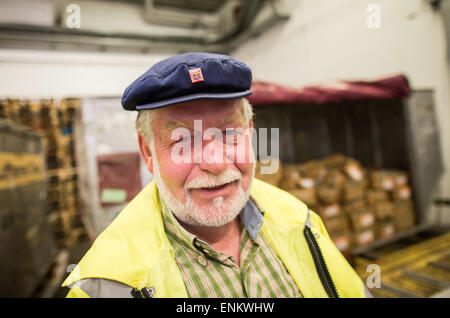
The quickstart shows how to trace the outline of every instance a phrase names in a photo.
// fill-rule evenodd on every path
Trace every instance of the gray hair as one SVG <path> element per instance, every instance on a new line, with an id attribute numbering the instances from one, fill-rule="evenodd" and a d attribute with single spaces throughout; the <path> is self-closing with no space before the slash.
<path id="1" fill-rule="evenodd" d="M 143 110 L 139 111 L 136 121 L 136 130 L 148 143 L 152 142 L 154 137 L 152 127 L 153 122 L 157 115 L 158 108 L 151 110 Z M 253 118 L 254 113 L 251 105 L 246 98 L 242 98 L 243 114 L 246 125 L 248 125 L 249 121 Z"/>

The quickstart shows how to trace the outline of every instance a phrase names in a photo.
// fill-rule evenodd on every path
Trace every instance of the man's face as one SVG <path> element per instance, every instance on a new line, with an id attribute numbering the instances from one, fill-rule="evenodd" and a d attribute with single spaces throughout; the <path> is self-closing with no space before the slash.
<path id="1" fill-rule="evenodd" d="M 251 134 L 241 134 L 248 128 L 252 128 L 252 122 L 245 124 L 242 108 L 242 100 L 201 100 L 175 105 L 160 109 L 152 124 L 153 133 L 155 137 L 152 147 L 153 165 L 153 172 L 161 195 L 164 201 L 177 217 L 186 224 L 205 226 L 220 226 L 231 222 L 239 213 L 247 201 L 254 173 L 254 156 L 251 144 Z M 222 138 L 218 138 L 214 135 L 205 136 L 215 128 Z M 201 120 L 201 128 L 194 124 L 194 120 Z M 236 138 L 227 140 L 227 136 Z"/>

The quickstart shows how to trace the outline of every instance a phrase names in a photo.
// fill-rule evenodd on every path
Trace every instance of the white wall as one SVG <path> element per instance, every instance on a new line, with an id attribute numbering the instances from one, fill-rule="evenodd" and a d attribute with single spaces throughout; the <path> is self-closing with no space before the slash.
<path id="1" fill-rule="evenodd" d="M 140 75 L 158 61 L 166 57 L 161 55 L 104 54 L 100 53 L 74 53 L 0 49 L 0 98 L 10 97 L 14 98 L 41 97 L 51 97 L 55 98 L 72 96 L 79 97 L 121 96 L 125 88 Z"/>
<path id="2" fill-rule="evenodd" d="M 291 19 L 257 39 L 250 41 L 235 51 L 233 55 L 247 63 L 252 69 L 256 79 L 271 81 L 296 86 L 339 80 L 362 79 L 374 79 L 401 72 L 407 76 L 413 89 L 432 88 L 435 93 L 435 102 L 441 134 L 441 142 L 446 169 L 450 172 L 450 93 L 449 66 L 446 56 L 446 43 L 444 25 L 441 15 L 433 11 L 426 0 L 301 0 L 290 2 L 293 6 Z M 366 7 L 373 2 L 381 7 L 381 29 L 369 29 L 366 24 L 367 16 Z M 446 172 L 441 189 L 443 195 L 450 196 L 450 173 Z"/>

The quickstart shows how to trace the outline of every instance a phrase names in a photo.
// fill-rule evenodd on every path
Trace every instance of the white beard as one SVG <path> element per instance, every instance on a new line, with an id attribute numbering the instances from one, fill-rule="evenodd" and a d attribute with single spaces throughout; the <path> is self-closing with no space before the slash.
<path id="1" fill-rule="evenodd" d="M 177 219 L 186 224 L 193 226 L 219 227 L 229 223 L 235 219 L 248 201 L 255 172 L 256 165 L 254 163 L 248 190 L 244 191 L 242 185 L 242 174 L 234 170 L 227 170 L 219 176 L 210 174 L 195 178 L 186 185 L 184 189 L 186 198 L 185 203 L 180 202 L 170 191 L 166 186 L 160 175 L 159 164 L 152 143 L 149 143 L 153 158 L 153 168 L 155 180 L 161 197 L 164 202 Z M 189 192 L 189 189 L 201 187 L 211 187 L 231 182 L 238 181 L 238 189 L 237 194 L 230 198 L 226 199 L 222 196 L 216 197 L 210 205 L 200 206 L 194 202 Z"/>

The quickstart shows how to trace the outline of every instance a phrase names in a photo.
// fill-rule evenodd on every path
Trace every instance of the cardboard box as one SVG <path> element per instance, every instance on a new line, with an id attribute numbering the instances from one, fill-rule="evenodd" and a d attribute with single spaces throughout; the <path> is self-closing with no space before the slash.
<path id="1" fill-rule="evenodd" d="M 376 238 L 379 239 L 387 239 L 393 237 L 395 234 L 395 225 L 393 221 L 390 220 L 386 221 L 378 222 L 376 228 Z"/>
<path id="2" fill-rule="evenodd" d="M 394 171 L 386 170 L 378 170 L 376 171 L 372 171 L 371 176 L 371 184 L 372 188 L 380 190 L 390 191 L 394 189 L 395 185 L 395 173 L 392 172 Z"/>
<path id="3" fill-rule="evenodd" d="M 273 159 L 271 160 L 276 160 L 278 161 L 279 169 L 273 174 L 265 174 L 261 173 L 261 167 L 266 166 L 270 166 L 270 163 L 264 164 L 262 162 L 258 161 L 256 164 L 255 173 L 255 177 L 259 179 L 275 186 L 279 186 L 282 176 L 282 166 L 281 162 L 277 159 Z"/>
<path id="4" fill-rule="evenodd" d="M 347 160 L 347 157 L 341 154 L 335 154 L 333 155 L 332 155 L 323 159 L 322 158 L 322 163 L 325 168 L 329 170 L 336 169 L 341 169 L 345 164 Z"/>
<path id="5" fill-rule="evenodd" d="M 408 230 L 413 229 L 415 225 L 415 222 L 413 220 L 409 219 L 407 222 L 397 223 L 395 223 L 395 228 L 396 232 L 402 232 Z"/>
<path id="6" fill-rule="evenodd" d="M 369 205 L 372 205 L 377 202 L 384 201 L 388 201 L 389 199 L 389 193 L 383 190 L 381 190 L 369 189 L 367 192 L 367 201 Z"/>
<path id="7" fill-rule="evenodd" d="M 356 246 L 361 247 L 366 246 L 371 244 L 375 241 L 375 237 L 376 237 L 374 228 L 370 228 L 355 232 L 353 235 L 353 244 Z"/>
<path id="8" fill-rule="evenodd" d="M 357 161 L 353 159 L 349 158 L 345 163 L 345 164 L 342 169 L 345 173 L 351 180 L 358 181 L 362 181 L 364 177 L 364 172 L 362 167 L 361 164 Z"/>
<path id="9" fill-rule="evenodd" d="M 338 170 L 330 170 L 327 174 L 322 184 L 327 186 L 336 188 L 340 190 L 345 186 L 346 180 L 345 176 Z"/>
<path id="10" fill-rule="evenodd" d="M 401 186 L 408 185 L 408 175 L 406 172 L 402 171 L 393 171 L 392 174 L 393 172 L 394 181 L 396 186 Z"/>
<path id="11" fill-rule="evenodd" d="M 321 185 L 317 190 L 317 196 L 318 198 L 323 204 L 328 205 L 332 204 L 337 203 L 340 201 L 341 193 L 341 189 L 334 187 L 325 185 Z"/>
<path id="12" fill-rule="evenodd" d="M 343 195 L 342 199 L 346 202 L 350 202 L 359 200 L 363 200 L 365 198 L 366 190 L 366 185 L 364 182 L 360 181 L 349 181 L 344 184 L 343 191 Z"/>
<path id="13" fill-rule="evenodd" d="M 314 188 L 316 184 L 316 180 L 311 178 L 308 178 L 300 177 L 299 182 L 298 180 L 297 184 L 300 188 L 307 189 Z"/>
<path id="14" fill-rule="evenodd" d="M 345 215 L 340 215 L 338 216 L 329 218 L 325 218 L 322 220 L 330 236 L 332 236 L 336 233 L 348 232 L 350 229 L 350 225 L 348 217 Z"/>
<path id="15" fill-rule="evenodd" d="M 352 228 L 356 231 L 371 227 L 375 225 L 375 217 L 371 210 L 367 208 L 358 212 L 349 214 L 349 215 L 351 222 Z"/>
<path id="16" fill-rule="evenodd" d="M 290 193 L 299 199 L 307 205 L 311 207 L 312 206 L 316 206 L 318 202 L 317 201 L 316 190 L 312 188 L 310 189 L 293 189 L 289 191 Z"/>
<path id="17" fill-rule="evenodd" d="M 371 206 L 375 215 L 377 220 L 385 220 L 394 217 L 395 213 L 395 209 L 393 204 L 391 202 L 387 201 L 380 201 L 375 203 Z"/>
<path id="18" fill-rule="evenodd" d="M 326 174 L 326 170 L 321 162 L 317 160 L 312 160 L 300 164 L 297 166 L 301 177 L 314 179 L 316 180 L 320 178 L 325 174 Z"/>
<path id="19" fill-rule="evenodd" d="M 300 174 L 298 170 L 298 166 L 297 165 L 289 164 L 284 164 L 283 167 L 281 180 L 279 181 L 279 185 L 282 189 L 287 190 L 298 188 L 298 183 L 300 179 Z"/>
<path id="20" fill-rule="evenodd" d="M 340 206 L 337 204 L 330 204 L 332 205 L 318 206 L 316 209 L 317 212 L 323 219 L 328 218 L 335 217 L 342 214 L 342 210 Z"/>
<path id="21" fill-rule="evenodd" d="M 403 200 L 410 200 L 411 198 L 411 190 L 409 186 L 407 185 L 398 185 L 392 192 L 392 198 L 394 201 Z"/>
<path id="22" fill-rule="evenodd" d="M 323 204 L 327 205 L 339 202 L 341 198 L 342 192 L 343 187 L 346 180 L 345 176 L 338 170 L 330 170 L 326 175 L 321 181 L 318 187 L 318 196 L 320 200 Z"/>
<path id="23" fill-rule="evenodd" d="M 403 200 L 401 201 L 397 201 L 393 202 L 394 216 L 394 220 L 396 231 L 403 231 L 414 227 L 415 223 L 415 215 L 413 206 L 412 201 L 408 200 Z"/>
<path id="24" fill-rule="evenodd" d="M 397 201 L 393 201 L 392 203 L 394 207 L 395 213 L 395 215 L 408 214 L 411 212 L 413 212 L 414 208 L 413 202 L 410 200 L 401 200 Z"/>
<path id="25" fill-rule="evenodd" d="M 362 210 L 366 208 L 367 206 L 365 201 L 361 199 L 359 199 L 345 203 L 345 205 L 343 205 L 343 210 L 347 213 L 349 214 L 357 212 Z"/>

